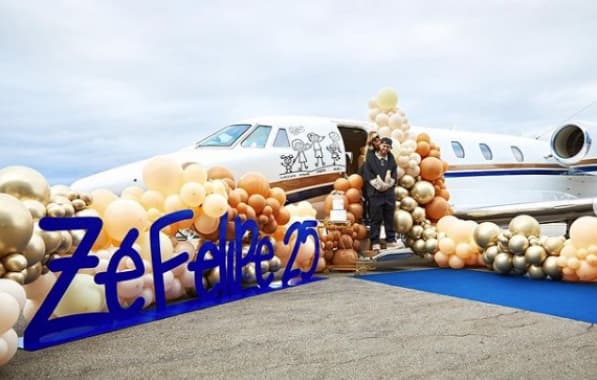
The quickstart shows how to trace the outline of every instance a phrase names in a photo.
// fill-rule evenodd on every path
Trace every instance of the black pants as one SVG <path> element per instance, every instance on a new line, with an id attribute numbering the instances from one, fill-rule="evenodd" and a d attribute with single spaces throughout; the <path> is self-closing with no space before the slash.
<path id="1" fill-rule="evenodd" d="M 369 197 L 369 212 L 371 220 L 370 239 L 372 244 L 378 244 L 380 241 L 380 228 L 383 221 L 384 224 L 387 242 L 394 242 L 396 239 L 393 221 L 394 220 L 395 206 L 395 197 L 392 190 L 385 193 L 378 194 Z"/>

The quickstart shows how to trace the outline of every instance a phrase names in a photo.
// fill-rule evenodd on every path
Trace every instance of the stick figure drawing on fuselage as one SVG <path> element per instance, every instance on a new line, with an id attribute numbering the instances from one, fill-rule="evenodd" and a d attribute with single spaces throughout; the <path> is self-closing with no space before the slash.
<path id="1" fill-rule="evenodd" d="M 312 147 L 310 143 L 306 143 L 299 139 L 294 139 L 292 142 L 292 147 L 297 153 L 297 157 L 293 160 L 299 162 L 299 166 L 298 171 L 308 170 L 306 154 L 304 152 Z"/>
<path id="2" fill-rule="evenodd" d="M 326 146 L 326 149 L 330 152 L 332 160 L 333 160 L 333 165 L 336 165 L 336 162 L 340 160 L 342 151 L 339 143 L 340 139 L 340 136 L 335 132 L 333 131 L 329 133 L 329 136 L 332 141 L 331 145 Z"/>
<path id="3" fill-rule="evenodd" d="M 313 132 L 311 132 L 307 134 L 308 140 L 312 143 L 314 154 L 315 159 L 316 159 L 315 165 L 317 168 L 321 162 L 321 164 L 322 168 L 325 164 L 323 160 L 323 151 L 320 143 L 325 137 L 326 136 L 321 136 Z"/>

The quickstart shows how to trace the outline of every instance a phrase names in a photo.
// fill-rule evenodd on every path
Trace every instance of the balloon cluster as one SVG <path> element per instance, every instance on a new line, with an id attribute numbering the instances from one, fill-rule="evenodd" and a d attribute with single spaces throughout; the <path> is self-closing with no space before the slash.
<path id="1" fill-rule="evenodd" d="M 17 350 L 18 338 L 17 334 L 13 327 L 15 326 L 25 306 L 26 298 L 26 294 L 23 286 L 12 280 L 0 278 L 0 366 L 6 364 L 15 354 Z"/>
<path id="2" fill-rule="evenodd" d="M 449 164 L 440 158 L 440 148 L 436 143 L 432 142 L 426 133 L 417 134 L 412 131 L 406 115 L 397 105 L 398 97 L 394 90 L 385 88 L 381 90 L 375 99 L 369 100 L 369 120 L 375 123 L 377 134 L 381 137 L 388 137 L 392 139 L 392 153 L 396 160 L 398 167 L 396 192 L 397 210 L 394 217 L 395 229 L 400 233 L 407 235 L 406 244 L 411 247 L 415 253 L 430 259 L 437 249 L 437 232 L 432 224 L 444 216 L 450 214 L 449 195 L 444 182 L 444 174 Z M 359 160 L 364 160 L 365 151 Z"/>
<path id="3" fill-rule="evenodd" d="M 321 245 L 326 265 L 354 265 L 358 257 L 357 251 L 360 252 L 361 241 L 367 237 L 367 229 L 361 222 L 364 212 L 361 197 L 361 191 L 363 184 L 363 180 L 361 176 L 357 174 L 353 174 L 346 178 L 338 178 L 334 183 L 334 191 L 325 198 L 324 205 L 325 214 L 329 217 L 332 209 L 333 197 L 339 194 L 343 197 L 343 204 L 346 211 L 348 224 L 346 226 L 340 225 L 328 224 L 325 231 L 320 234 Z"/>
<path id="4" fill-rule="evenodd" d="M 69 254 L 79 244 L 82 234 L 78 231 L 60 231 L 50 232 L 41 230 L 38 225 L 39 219 L 46 216 L 53 217 L 71 217 L 88 206 L 91 201 L 90 196 L 73 192 L 69 187 L 59 185 L 51 188 L 43 175 L 31 168 L 22 166 L 10 166 L 0 170 L 0 246 L 0 278 L 12 279 L 20 284 L 27 284 L 33 282 L 43 273 L 48 272 L 47 263 L 53 256 Z"/>
<path id="5" fill-rule="evenodd" d="M 474 238 L 474 233 L 479 225 L 473 221 L 465 221 L 452 216 L 445 216 L 439 220 L 437 224 L 438 238 L 437 244 L 438 250 L 433 257 L 434 261 L 441 267 L 447 268 L 460 269 L 466 267 L 485 265 L 482 260 L 480 248 Z"/>
<path id="6" fill-rule="evenodd" d="M 550 250 L 552 255 L 559 255 L 555 260 L 557 267 L 561 269 L 563 280 L 570 281 L 597 281 L 597 233 L 597 217 L 585 216 L 574 221 L 570 227 L 569 239 L 564 242 L 562 240 L 554 241 L 548 239 L 544 245 L 546 249 Z"/>

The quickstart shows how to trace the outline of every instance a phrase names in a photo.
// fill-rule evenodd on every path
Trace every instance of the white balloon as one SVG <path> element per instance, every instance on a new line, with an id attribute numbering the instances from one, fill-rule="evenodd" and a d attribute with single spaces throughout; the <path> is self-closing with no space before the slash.
<path id="1" fill-rule="evenodd" d="M 376 98 L 370 98 L 368 102 L 368 107 L 369 109 L 373 109 L 378 108 L 378 104 L 377 103 Z"/>
<path id="2" fill-rule="evenodd" d="M 402 118 L 400 114 L 398 113 L 394 113 L 389 119 L 389 126 L 393 129 L 399 129 L 401 124 L 402 124 Z"/>
<path id="3" fill-rule="evenodd" d="M 12 280 L 6 279 L 0 279 L 0 292 L 4 292 L 9 294 L 13 296 L 17 302 L 19 306 L 19 310 L 22 310 L 25 304 L 26 297 L 26 293 L 24 287 L 16 282 Z"/>
<path id="4" fill-rule="evenodd" d="M 369 110 L 369 119 L 371 122 L 375 122 L 376 116 L 379 114 L 380 110 L 376 108 L 373 108 Z"/>
<path id="5" fill-rule="evenodd" d="M 18 320 L 20 313 L 20 307 L 18 302 L 11 294 L 4 292 L 0 292 L 0 333 L 6 331 L 14 326 Z"/>
<path id="6" fill-rule="evenodd" d="M 406 174 L 407 174 L 413 177 L 417 177 L 420 173 L 420 168 L 417 164 L 417 166 L 411 167 L 409 166 L 406 170 Z"/>
<path id="7" fill-rule="evenodd" d="M 10 361 L 17 351 L 18 343 L 18 337 L 14 329 L 10 329 L 0 336 L 0 341 L 4 342 L 0 346 L 6 347 L 2 349 L 4 355 L 0 355 L 0 366 L 2 366 Z"/>
<path id="8" fill-rule="evenodd" d="M 378 132 L 379 136 L 383 138 L 384 137 L 390 137 L 391 132 L 389 127 L 385 126 L 383 126 L 378 128 Z"/>
<path id="9" fill-rule="evenodd" d="M 404 133 L 399 129 L 393 129 L 391 133 L 391 138 L 392 138 L 401 142 L 403 141 L 404 137 Z"/>
<path id="10" fill-rule="evenodd" d="M 375 121 L 376 123 L 379 127 L 388 126 L 389 120 L 389 118 L 384 112 L 380 113 L 376 116 Z"/>

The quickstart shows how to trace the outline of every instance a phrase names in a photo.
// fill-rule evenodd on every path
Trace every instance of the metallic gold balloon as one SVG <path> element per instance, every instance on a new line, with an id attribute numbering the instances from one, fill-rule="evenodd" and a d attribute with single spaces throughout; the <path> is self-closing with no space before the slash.
<path id="1" fill-rule="evenodd" d="M 419 254 L 419 255 L 424 253 L 426 249 L 425 241 L 421 239 L 417 239 L 419 240 L 416 240 L 411 248 L 412 248 L 415 253 Z"/>
<path id="2" fill-rule="evenodd" d="M 261 261 L 260 264 L 261 269 L 261 273 L 266 273 L 270 272 L 270 270 L 269 261 Z"/>
<path id="3" fill-rule="evenodd" d="M 66 196 L 71 190 L 69 186 L 63 185 L 55 185 L 50 187 L 50 197 L 52 197 L 58 195 L 66 197 Z"/>
<path id="4" fill-rule="evenodd" d="M 76 199 L 72 200 L 72 205 L 76 211 L 80 211 L 86 208 L 86 202 L 81 199 Z"/>
<path id="5" fill-rule="evenodd" d="M 60 204 L 55 203 L 51 203 L 47 205 L 47 215 L 51 217 L 63 217 L 67 214 L 66 213 L 64 206 Z"/>
<path id="6" fill-rule="evenodd" d="M 87 206 L 88 206 L 92 203 L 93 199 L 93 198 L 90 194 L 82 193 L 80 195 L 80 199 L 84 201 L 86 205 Z"/>
<path id="7" fill-rule="evenodd" d="M 401 203 L 400 208 L 406 211 L 410 212 L 414 210 L 418 205 L 415 199 L 409 196 L 403 198 L 400 202 Z"/>
<path id="8" fill-rule="evenodd" d="M 65 215 L 63 216 L 68 217 L 72 217 L 74 216 L 76 211 L 72 204 L 68 203 L 67 204 L 63 204 L 62 206 L 64 209 Z"/>
<path id="9" fill-rule="evenodd" d="M 6 273 L 3 278 L 7 279 L 12 280 L 22 285 L 26 284 L 25 283 L 25 274 L 21 272 L 9 272 L 11 271 L 7 272 Z"/>
<path id="10" fill-rule="evenodd" d="M 509 227 L 509 231 L 513 234 L 521 234 L 527 236 L 540 236 L 540 225 L 538 221 L 534 218 L 528 215 L 519 215 L 511 220 Z"/>
<path id="11" fill-rule="evenodd" d="M 12 252 L 20 252 L 25 248 L 33 233 L 33 220 L 30 212 L 20 200 L 8 194 L 0 194 L 0 258 L 3 256 Z"/>
<path id="12" fill-rule="evenodd" d="M 6 270 L 12 272 L 19 272 L 27 267 L 27 259 L 23 254 L 19 253 L 13 253 L 6 256 L 2 259 L 3 264 Z"/>
<path id="13" fill-rule="evenodd" d="M 424 251 L 428 253 L 434 253 L 437 251 L 438 247 L 438 240 L 434 238 L 430 238 L 432 239 L 425 240 L 425 247 Z"/>
<path id="14" fill-rule="evenodd" d="M 424 229 L 422 226 L 418 225 L 413 225 L 411 229 L 407 233 L 409 237 L 411 237 L 416 240 L 422 237 L 424 230 Z"/>
<path id="15" fill-rule="evenodd" d="M 560 268 L 557 264 L 557 256 L 550 256 L 545 259 L 545 260 L 543 264 L 543 270 L 551 279 L 556 280 L 561 280 L 562 276 L 562 272 Z"/>
<path id="16" fill-rule="evenodd" d="M 523 272 L 523 273 L 526 272 L 529 265 L 526 260 L 525 256 L 521 255 L 522 256 L 513 256 L 512 258 L 512 262 L 513 268 Z"/>
<path id="17" fill-rule="evenodd" d="M 433 239 L 437 239 L 438 236 L 436 228 L 432 226 L 428 227 L 425 227 L 423 232 L 422 236 L 424 240 Z"/>
<path id="18" fill-rule="evenodd" d="M 412 217 L 410 213 L 404 210 L 397 210 L 394 214 L 394 226 L 396 231 L 400 233 L 407 233 L 411 229 L 413 225 L 413 221 Z"/>
<path id="19" fill-rule="evenodd" d="M 66 194 L 66 197 L 71 201 L 72 201 L 79 198 L 79 194 L 76 192 L 71 190 L 71 191 Z"/>
<path id="20" fill-rule="evenodd" d="M 279 258 L 280 257 L 274 256 L 269 262 L 270 271 L 273 272 L 277 272 L 281 267 L 281 262 Z"/>
<path id="21" fill-rule="evenodd" d="M 427 181 L 419 181 L 415 183 L 410 192 L 412 196 L 418 203 L 423 205 L 429 203 L 435 196 L 435 190 L 434 185 Z"/>
<path id="22" fill-rule="evenodd" d="M 40 202 L 36 200 L 30 199 L 24 199 L 26 200 L 22 200 L 22 202 L 29 211 L 30 212 L 33 219 L 36 220 L 43 218 L 46 214 L 46 206 Z"/>
<path id="23" fill-rule="evenodd" d="M 418 223 L 421 223 L 425 221 L 426 216 L 426 212 L 424 208 L 418 206 L 414 208 L 411 213 L 414 221 Z"/>
<path id="24" fill-rule="evenodd" d="M 408 189 L 412 188 L 415 184 L 415 178 L 407 174 L 406 174 L 402 176 L 399 181 L 400 186 L 404 187 L 404 188 Z"/>
<path id="25" fill-rule="evenodd" d="M 528 273 L 530 278 L 535 279 L 545 279 L 546 275 L 542 268 L 542 266 L 531 265 L 528 269 Z"/>
<path id="26" fill-rule="evenodd" d="M 80 244 L 85 234 L 85 231 L 81 230 L 71 230 L 70 232 L 72 239 L 72 246 L 74 247 L 78 247 Z"/>
<path id="27" fill-rule="evenodd" d="M 543 247 L 539 246 L 530 246 L 525 252 L 525 257 L 528 263 L 532 265 L 541 266 L 544 260 L 546 259 L 547 255 Z"/>
<path id="28" fill-rule="evenodd" d="M 500 234 L 501 230 L 497 224 L 489 222 L 484 222 L 476 226 L 473 232 L 473 236 L 475 241 L 477 245 L 484 249 L 492 245 L 497 244 L 498 238 Z"/>
<path id="29" fill-rule="evenodd" d="M 50 194 L 50 190 L 47 180 L 38 172 L 31 168 L 23 166 L 9 166 L 0 170 L 0 193 L 9 194 L 19 199 L 33 199 L 39 201 L 44 204 L 48 202 Z"/>
<path id="30" fill-rule="evenodd" d="M 518 255 L 523 255 L 525 251 L 529 246 L 529 242 L 527 238 L 523 235 L 519 234 L 516 234 L 511 237 L 508 244 L 508 248 L 513 254 Z"/>
<path id="31" fill-rule="evenodd" d="M 434 262 L 434 258 L 433 254 L 429 253 L 425 253 L 423 256 L 424 260 L 429 263 Z"/>
<path id="32" fill-rule="evenodd" d="M 497 272 L 501 273 L 502 274 L 506 274 L 510 272 L 512 268 L 512 257 L 510 254 L 504 253 L 499 253 L 495 258 L 493 264 L 493 269 Z"/>
<path id="33" fill-rule="evenodd" d="M 48 204 L 48 206 L 52 203 L 54 203 L 60 205 L 71 204 L 71 202 L 66 196 L 58 195 L 53 195 L 55 196 L 51 196 L 50 201 Z"/>
<path id="34" fill-rule="evenodd" d="M 24 284 L 28 284 L 36 280 L 42 273 L 42 266 L 41 262 L 38 262 L 26 268 L 26 273 L 24 281 Z"/>
<path id="35" fill-rule="evenodd" d="M 492 265 L 495 259 L 495 258 L 500 252 L 497 246 L 490 246 L 485 250 L 484 255 L 484 260 L 486 264 L 491 265 Z"/>
<path id="36" fill-rule="evenodd" d="M 3 265 L 1 261 L 0 264 L 0 278 L 3 278 L 6 272 L 6 270 Z"/>
<path id="37" fill-rule="evenodd" d="M 43 259 L 46 250 L 44 241 L 42 237 L 38 233 L 34 233 L 25 249 L 22 251 L 23 255 L 27 260 L 27 266 L 30 266 L 41 261 Z"/>
<path id="38" fill-rule="evenodd" d="M 248 264 L 242 268 L 242 277 L 243 283 L 246 283 L 251 284 L 256 282 L 256 277 L 255 266 L 250 264 L 253 264 L 251 263 Z"/>
<path id="39" fill-rule="evenodd" d="M 61 242 L 59 246 L 56 251 L 56 253 L 60 255 L 64 255 L 68 254 L 72 247 L 72 243 L 73 243 L 71 234 L 67 231 L 60 231 L 61 237 Z"/>
<path id="40" fill-rule="evenodd" d="M 212 287 L 220 282 L 220 273 L 219 268 L 215 268 L 211 270 L 210 270 L 207 275 L 206 277 L 210 287 Z"/>
<path id="41" fill-rule="evenodd" d="M 46 251 L 44 253 L 53 253 L 57 250 L 60 245 L 62 240 L 62 236 L 60 231 L 48 231 L 42 230 L 36 223 L 35 228 L 35 233 L 40 235 L 44 242 Z"/>
<path id="42" fill-rule="evenodd" d="M 399 201 L 405 197 L 408 196 L 409 192 L 407 189 L 401 186 L 397 186 L 395 189 L 395 199 Z"/>
<path id="43" fill-rule="evenodd" d="M 558 256 L 563 246 L 565 241 L 565 237 L 550 237 L 545 240 L 544 246 L 545 250 L 550 254 L 548 255 Z"/>

